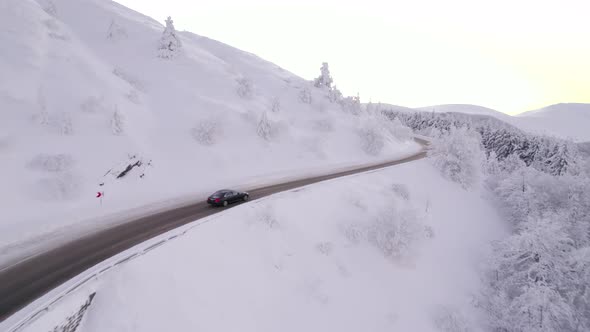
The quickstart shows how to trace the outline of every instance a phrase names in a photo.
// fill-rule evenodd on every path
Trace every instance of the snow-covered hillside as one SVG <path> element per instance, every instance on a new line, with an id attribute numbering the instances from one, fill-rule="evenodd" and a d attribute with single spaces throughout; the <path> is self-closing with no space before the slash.
<path id="1" fill-rule="evenodd" d="M 453 112 L 469 114 L 481 115 L 485 115 L 492 116 L 505 121 L 511 117 L 504 113 L 485 107 L 476 105 L 466 104 L 443 104 L 417 108 L 418 110 L 432 112 Z"/>
<path id="2" fill-rule="evenodd" d="M 537 110 L 526 112 L 519 115 L 515 118 L 514 123 L 525 130 L 552 135 L 568 138 L 571 138 L 576 141 L 590 141 L 590 104 L 578 103 L 563 103 L 553 105 Z"/>
<path id="3" fill-rule="evenodd" d="M 482 322 L 472 302 L 480 288 L 479 268 L 490 248 L 487 243 L 505 234 L 491 204 L 481 198 L 478 191 L 465 191 L 457 184 L 444 180 L 426 159 L 369 174 L 361 174 L 284 193 L 250 204 L 237 207 L 201 223 L 183 236 L 104 275 L 96 282 L 97 297 L 86 319 L 84 331 L 277 331 L 478 331 Z"/>
<path id="4" fill-rule="evenodd" d="M 566 103 L 553 105 L 537 110 L 522 113 L 517 116 L 513 116 L 488 108 L 475 105 L 459 104 L 437 105 L 417 108 L 417 110 L 432 112 L 452 112 L 479 115 L 491 116 L 531 133 L 547 135 L 568 139 L 578 142 L 590 141 L 590 104 L 576 103 Z M 395 107 L 394 111 L 399 111 Z"/>
<path id="5" fill-rule="evenodd" d="M 214 189 L 330 169 L 334 167 L 395 158 L 419 149 L 409 138 L 407 128 L 395 128 L 375 116 L 361 115 L 338 103 L 326 88 L 316 88 L 313 84 L 253 55 L 192 33 L 174 31 L 171 20 L 167 29 L 159 22 L 110 1 L 100 0 L 8 0 L 0 2 L 0 146 L 2 219 L 0 226 L 0 254 L 22 249 L 14 246 L 26 239 L 37 242 L 35 236 L 49 232 L 64 233 L 58 228 L 85 219 L 178 197 L 199 199 Z M 104 193 L 102 199 L 96 198 L 97 192 Z"/>

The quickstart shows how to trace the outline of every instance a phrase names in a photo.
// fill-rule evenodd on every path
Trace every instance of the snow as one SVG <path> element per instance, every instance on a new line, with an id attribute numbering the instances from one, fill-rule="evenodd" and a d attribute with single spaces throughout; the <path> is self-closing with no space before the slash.
<path id="1" fill-rule="evenodd" d="M 416 151 L 419 147 L 413 142 L 393 138 L 371 154 L 365 153 L 362 134 L 367 116 L 345 113 L 338 104 L 329 102 L 327 90 L 315 88 L 313 84 L 253 55 L 190 32 L 175 32 L 180 49 L 173 57 L 164 59 L 158 56 L 158 48 L 163 35 L 165 15 L 157 21 L 112 2 L 100 0 L 7 0 L 0 4 L 0 39 L 4 47 L 0 57 L 0 145 L 2 220 L 0 224 L 0 261 L 39 245 L 40 240 L 67 238 L 77 231 L 107 226 L 115 214 L 131 210 L 151 210 L 199 199 L 213 190 L 255 182 L 299 176 L 334 168 L 395 159 Z M 263 138 L 256 134 L 260 120 L 266 111 L 266 123 Z M 114 179 L 126 166 L 140 162 L 122 179 Z M 300 92 L 309 90 L 310 104 L 299 101 Z M 105 192 L 102 200 L 95 198 L 97 192 Z"/>
<path id="2" fill-rule="evenodd" d="M 521 128 L 529 131 L 561 137 L 570 138 L 577 142 L 590 141 L 590 104 L 576 103 L 564 103 L 553 105 L 537 110 L 526 112 L 518 115 L 516 122 L 520 124 Z"/>
<path id="3" fill-rule="evenodd" d="M 187 331 L 192 330 L 247 331 L 439 331 L 444 327 L 461 325 L 467 330 L 478 330 L 479 314 L 471 302 L 480 289 L 479 268 L 489 251 L 488 243 L 503 236 L 505 231 L 491 204 L 482 198 L 479 190 L 464 191 L 459 185 L 443 179 L 426 159 L 377 171 L 328 181 L 272 196 L 234 208 L 187 226 L 190 230 L 186 234 L 99 276 L 89 287 L 98 293 L 85 321 L 85 331 Z M 123 255 L 139 250 L 135 247 Z M 171 237 L 166 233 L 159 238 Z"/>
<path id="4" fill-rule="evenodd" d="M 417 108 L 417 110 L 434 112 L 453 112 L 477 115 L 482 115 L 491 116 L 515 126 L 530 133 L 540 134 L 570 139 L 576 142 L 590 141 L 590 104 L 578 103 L 563 103 L 553 105 L 537 110 L 530 111 L 522 113 L 516 116 L 512 116 L 492 109 L 476 105 L 460 104 L 437 105 Z"/>
<path id="5" fill-rule="evenodd" d="M 441 105 L 437 105 L 422 107 L 417 108 L 418 110 L 432 112 L 455 112 L 469 114 L 482 115 L 486 115 L 495 117 L 501 120 L 505 120 L 511 118 L 511 116 L 496 110 L 489 108 L 481 106 L 468 104 L 443 104 Z"/>

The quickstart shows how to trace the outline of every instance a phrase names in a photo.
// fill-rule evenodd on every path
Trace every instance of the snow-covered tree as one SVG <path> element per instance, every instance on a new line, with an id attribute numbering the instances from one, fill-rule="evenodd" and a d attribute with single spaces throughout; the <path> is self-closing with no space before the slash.
<path id="1" fill-rule="evenodd" d="M 178 36 L 173 24 L 173 20 L 169 16 L 166 21 L 166 26 L 161 37 L 158 50 L 158 56 L 162 58 L 171 58 L 179 54 L 181 50 L 182 46 L 181 40 Z"/>
<path id="2" fill-rule="evenodd" d="M 236 80 L 237 84 L 238 84 L 236 90 L 237 94 L 242 98 L 247 99 L 251 98 L 253 93 L 253 85 L 252 81 L 246 78 L 240 78 Z"/>
<path id="3" fill-rule="evenodd" d="M 121 135 L 124 133 L 124 129 L 123 118 L 117 107 L 115 107 L 115 110 L 111 119 L 111 131 L 113 135 Z"/>
<path id="4" fill-rule="evenodd" d="M 347 97 L 340 100 L 340 104 L 342 109 L 346 112 L 355 115 L 359 115 L 361 112 L 361 107 L 360 98 L 358 95 L 355 97 Z"/>
<path id="5" fill-rule="evenodd" d="M 108 28 L 106 37 L 110 40 L 115 42 L 127 38 L 127 33 L 125 29 L 125 28 L 120 25 L 113 19 L 112 19 L 110 24 Z"/>
<path id="6" fill-rule="evenodd" d="M 268 118 L 266 110 L 265 112 L 263 112 L 257 126 L 257 135 L 265 140 L 270 140 L 272 127 L 271 124 L 270 120 Z"/>
<path id="7" fill-rule="evenodd" d="M 312 102 L 312 97 L 311 92 L 308 87 L 303 87 L 299 94 L 299 99 L 302 103 L 311 104 Z"/>
<path id="8" fill-rule="evenodd" d="M 336 103 L 341 101 L 343 97 L 343 96 L 340 90 L 339 91 L 335 85 L 333 88 L 328 91 L 328 98 L 331 103 Z"/>
<path id="9" fill-rule="evenodd" d="M 314 86 L 319 88 L 324 87 L 330 89 L 333 82 L 333 80 L 330 74 L 328 63 L 324 62 L 321 68 L 320 69 L 321 73 L 319 77 L 314 80 Z"/>
<path id="10" fill-rule="evenodd" d="M 483 152 L 478 134 L 464 127 L 450 129 L 452 130 L 448 133 L 433 141 L 429 156 L 433 163 L 443 174 L 447 178 L 461 184 L 465 189 L 473 186 L 481 179 L 482 167 L 485 156 Z"/>
<path id="11" fill-rule="evenodd" d="M 278 97 L 274 97 L 272 100 L 271 105 L 271 110 L 273 113 L 277 113 L 281 111 L 280 110 L 281 106 L 280 101 Z"/>

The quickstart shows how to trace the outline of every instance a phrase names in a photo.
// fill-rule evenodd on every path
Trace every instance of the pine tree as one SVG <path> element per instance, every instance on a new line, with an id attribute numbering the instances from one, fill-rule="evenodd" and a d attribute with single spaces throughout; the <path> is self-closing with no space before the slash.
<path id="1" fill-rule="evenodd" d="M 159 57 L 164 58 L 171 58 L 177 55 L 181 51 L 182 45 L 181 41 L 177 35 L 176 31 L 173 24 L 171 17 L 168 17 L 166 21 L 166 27 L 164 31 L 160 40 L 159 53 Z"/>
<path id="2" fill-rule="evenodd" d="M 333 82 L 328 66 L 328 63 L 324 62 L 321 68 L 320 69 L 321 73 L 319 77 L 314 80 L 314 86 L 319 88 L 324 87 L 330 89 Z"/>
<path id="3" fill-rule="evenodd" d="M 269 140 L 271 135 L 271 131 L 272 127 L 267 115 L 266 111 L 262 113 L 262 114 L 258 124 L 257 131 L 258 136 L 264 139 L 265 140 Z"/>

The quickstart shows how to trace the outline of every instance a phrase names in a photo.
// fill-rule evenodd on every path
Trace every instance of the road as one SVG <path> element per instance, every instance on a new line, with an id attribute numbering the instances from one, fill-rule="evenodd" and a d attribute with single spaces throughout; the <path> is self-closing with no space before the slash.
<path id="1" fill-rule="evenodd" d="M 196 220 L 219 212 L 227 208 L 214 208 L 202 201 L 194 204 L 144 217 L 124 223 L 72 241 L 13 265 L 0 272 L 0 321 L 4 320 L 12 314 L 56 287 L 100 262 L 151 238 Z M 302 179 L 268 186 L 249 191 L 251 201 L 280 192 L 331 179 L 379 169 L 418 160 L 427 156 L 424 150 L 415 155 L 402 159 L 320 176 Z M 425 147 L 427 142 L 416 137 L 416 141 Z"/>

